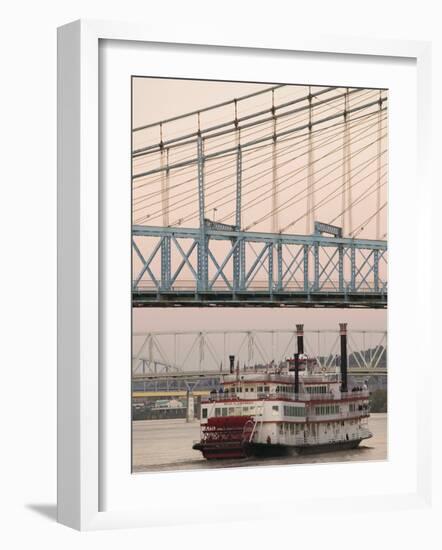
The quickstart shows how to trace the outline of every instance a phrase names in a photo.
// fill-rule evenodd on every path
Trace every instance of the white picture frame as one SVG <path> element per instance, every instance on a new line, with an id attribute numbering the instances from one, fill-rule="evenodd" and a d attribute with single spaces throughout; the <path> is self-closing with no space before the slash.
<path id="1" fill-rule="evenodd" d="M 102 459 L 108 447 L 103 442 L 102 421 L 104 394 L 100 381 L 102 372 L 100 341 L 102 334 L 102 303 L 107 297 L 100 284 L 102 262 L 100 214 L 103 207 L 100 192 L 99 158 L 100 153 L 99 126 L 100 102 L 99 97 L 100 41 L 123 41 L 127 44 L 156 43 L 205 47 L 208 40 L 203 31 L 199 36 L 186 36 L 185 30 L 165 36 L 141 25 L 92 21 L 76 21 L 60 28 L 58 36 L 58 236 L 58 522 L 82 530 L 144 526 L 214 520 L 213 512 L 194 514 L 195 509 L 186 500 L 168 515 L 160 505 L 156 510 L 131 506 L 122 501 L 121 506 L 104 511 L 100 487 L 105 478 Z M 375 56 L 380 59 L 412 59 L 417 67 L 418 100 L 417 104 L 418 172 L 420 191 L 416 225 L 420 234 L 429 228 L 431 214 L 425 205 L 431 204 L 431 188 L 427 166 L 431 109 L 428 84 L 430 77 L 430 44 L 423 42 L 377 40 L 340 37 L 313 39 L 298 35 L 294 37 L 283 37 L 269 45 L 264 38 L 216 40 L 216 48 L 229 48 L 229 56 L 248 49 L 277 52 L 303 52 L 320 55 L 325 53 L 335 56 Z M 431 501 L 430 430 L 428 422 L 431 404 L 423 388 L 418 388 L 416 414 L 413 420 L 418 431 L 415 490 L 354 497 L 350 494 L 339 497 L 341 513 L 352 509 L 356 504 L 363 510 L 410 508 L 415 509 L 427 507 Z M 296 501 L 289 496 L 283 501 L 307 514 L 312 514 L 329 507 L 331 500 L 317 496 Z M 431 333 L 431 308 L 428 296 L 423 293 L 417 297 L 419 310 L 424 314 L 419 326 L 428 344 Z M 256 511 L 266 503 L 264 494 L 253 511 L 234 509 L 217 518 L 223 520 L 259 518 Z M 420 252 L 419 267 L 423 280 L 430 285 L 432 280 L 428 248 L 424 247 Z M 429 387 L 431 353 L 429 347 L 422 352 L 424 366 L 421 376 Z M 159 488 L 166 477 L 151 478 L 152 487 Z M 266 475 L 280 479 L 281 475 L 273 470 Z M 215 473 L 204 472 L 204 482 Z M 186 487 L 186 473 L 181 473 L 180 478 Z"/>

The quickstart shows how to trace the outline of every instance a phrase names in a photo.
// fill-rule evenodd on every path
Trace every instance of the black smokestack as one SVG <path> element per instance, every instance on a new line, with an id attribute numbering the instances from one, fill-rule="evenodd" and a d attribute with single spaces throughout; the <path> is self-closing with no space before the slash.
<path id="1" fill-rule="evenodd" d="M 347 373 L 347 323 L 340 323 L 340 331 L 341 353 L 340 367 L 341 373 L 341 392 L 348 392 Z"/>
<path id="2" fill-rule="evenodd" d="M 295 396 L 298 395 L 299 391 L 299 353 L 295 353 L 294 357 L 295 361 L 295 384 L 294 382 L 295 387 L 294 390 Z"/>
<path id="3" fill-rule="evenodd" d="M 304 347 L 303 334 L 304 336 L 303 324 L 298 324 L 296 325 L 297 335 L 297 350 L 299 355 L 304 354 Z"/>
<path id="4" fill-rule="evenodd" d="M 233 374 L 234 372 L 234 366 L 235 356 L 233 355 L 229 355 L 230 367 L 230 374 Z"/>

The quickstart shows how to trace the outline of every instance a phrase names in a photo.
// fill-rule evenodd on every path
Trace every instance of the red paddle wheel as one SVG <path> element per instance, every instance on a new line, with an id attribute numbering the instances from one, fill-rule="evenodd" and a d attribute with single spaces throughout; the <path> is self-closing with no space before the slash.
<path id="1" fill-rule="evenodd" d="M 193 445 L 193 449 L 200 450 L 206 459 L 229 458 L 243 458 L 247 456 L 247 444 L 250 440 L 255 423 L 251 416 L 230 416 L 228 417 L 217 417 L 209 418 L 207 423 L 201 426 L 201 441 Z"/>

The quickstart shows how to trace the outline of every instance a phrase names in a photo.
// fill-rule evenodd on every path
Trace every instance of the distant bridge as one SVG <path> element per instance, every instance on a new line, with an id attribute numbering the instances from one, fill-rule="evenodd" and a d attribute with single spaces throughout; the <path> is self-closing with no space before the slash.
<path id="1" fill-rule="evenodd" d="M 162 331 L 134 334 L 134 355 L 132 363 L 132 378 L 135 389 L 178 389 L 212 387 L 217 385 L 222 375 L 228 372 L 228 355 L 234 354 L 241 369 L 243 365 L 268 364 L 273 360 L 277 363 L 293 356 L 296 344 L 296 329 L 287 329 L 184 331 L 174 332 Z M 387 376 L 387 331 L 348 331 L 349 374 L 357 377 L 380 376 Z M 316 358 L 321 367 L 331 370 L 337 367 L 340 350 L 339 331 L 308 331 L 304 332 L 304 345 L 307 355 Z"/>

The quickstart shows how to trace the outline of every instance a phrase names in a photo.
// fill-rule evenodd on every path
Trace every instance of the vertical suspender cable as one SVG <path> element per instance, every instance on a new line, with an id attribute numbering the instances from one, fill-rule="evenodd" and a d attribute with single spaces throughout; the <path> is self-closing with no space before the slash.
<path id="1" fill-rule="evenodd" d="M 241 213 L 242 206 L 241 202 L 242 196 L 242 155 L 240 130 L 238 127 L 238 121 L 237 102 L 236 99 L 234 103 L 235 107 L 235 126 L 237 130 L 236 133 L 237 157 L 236 162 L 236 194 L 235 217 L 235 224 L 237 231 L 241 230 L 242 221 L 241 217 L 242 211 Z M 233 271 L 234 287 L 235 291 L 239 290 L 241 283 L 240 284 L 241 276 L 241 258 L 244 253 L 240 251 L 243 247 L 243 243 L 239 242 L 236 242 L 236 246 L 233 258 Z M 232 241 L 233 246 L 234 241 Z"/>
<path id="2" fill-rule="evenodd" d="M 160 166 L 162 170 L 161 173 L 161 192 L 162 212 L 163 226 L 167 227 L 169 225 L 168 202 L 168 168 L 168 149 L 167 152 L 166 165 L 165 162 L 165 150 L 163 144 L 163 134 L 162 125 L 160 122 Z M 166 167 L 166 170 L 163 169 Z"/>
<path id="3" fill-rule="evenodd" d="M 379 95 L 378 125 L 377 157 L 377 184 L 376 205 L 376 209 L 377 213 L 376 218 L 376 239 L 380 239 L 381 232 L 380 223 L 381 194 L 381 163 L 382 141 L 382 100 L 382 93 L 380 90 Z"/>
<path id="4" fill-rule="evenodd" d="M 351 179 L 351 138 L 349 124 L 349 116 L 348 109 L 349 111 L 348 88 L 345 97 L 344 120 L 344 135 L 343 158 L 343 175 L 342 206 L 343 207 L 341 219 L 343 234 L 352 234 L 352 210 L 351 206 L 352 202 Z M 345 224 L 345 213 L 347 210 L 348 224 Z"/>
<path id="5" fill-rule="evenodd" d="M 351 180 L 352 176 L 351 172 L 352 168 L 351 155 L 351 133 L 349 121 L 350 117 L 348 114 L 346 125 L 347 140 L 346 167 L 347 194 L 348 203 L 349 207 L 348 212 L 348 226 L 349 234 L 351 234 L 353 228 L 352 219 L 352 189 Z M 347 110 L 350 106 L 349 104 L 348 93 L 348 88 L 347 90 Z"/>
<path id="6" fill-rule="evenodd" d="M 166 221 L 168 226 L 169 224 L 169 202 L 170 184 L 170 180 L 169 159 L 169 148 L 167 148 L 166 153 L 166 164 L 167 168 L 165 172 L 166 173 L 166 177 L 165 186 L 166 186 L 165 193 L 165 200 L 166 216 Z"/>
<path id="7" fill-rule="evenodd" d="M 307 167 L 308 171 L 307 178 L 307 205 L 306 228 L 306 234 L 310 234 L 313 233 L 314 225 L 315 196 L 314 195 L 315 191 L 314 186 L 315 185 L 314 178 L 314 149 L 312 127 L 312 119 L 313 113 L 311 89 L 309 85 L 309 94 L 308 98 L 309 104 L 309 126 L 308 149 L 308 158 Z"/>
<path id="8" fill-rule="evenodd" d="M 208 250 L 208 245 L 206 236 L 205 217 L 205 200 L 204 177 L 204 143 L 200 133 L 200 131 L 197 140 L 197 155 L 198 161 L 197 165 L 198 179 L 199 220 L 200 232 L 198 247 L 198 291 L 205 291 L 207 286 L 208 270 L 208 260 L 207 256 Z"/>
<path id="9" fill-rule="evenodd" d="M 161 186 L 162 208 L 163 225 L 166 227 L 169 226 L 169 171 L 168 167 L 169 163 L 169 149 L 161 149 L 160 158 L 160 162 L 161 168 L 166 168 L 161 173 Z"/>
<path id="10" fill-rule="evenodd" d="M 203 233 L 205 229 L 205 201 L 204 178 L 204 143 L 203 139 L 201 135 L 200 126 L 200 115 L 199 111 L 197 115 L 198 125 L 197 150 L 197 161 L 198 183 L 199 214 L 199 221 L 200 229 Z"/>
<path id="11" fill-rule="evenodd" d="M 234 122 L 236 129 L 236 134 L 235 132 L 236 140 L 237 152 L 236 175 L 236 197 L 235 220 L 235 225 L 240 231 L 242 222 L 241 217 L 242 211 L 241 196 L 242 192 L 241 188 L 242 178 L 242 160 L 241 137 L 241 131 L 238 127 L 238 121 L 237 102 L 236 98 L 234 102 L 235 110 L 235 117 Z"/>
<path id="12" fill-rule="evenodd" d="M 278 216 L 278 205 L 277 182 L 277 144 L 276 140 L 277 130 L 277 122 L 275 114 L 274 97 L 274 90 L 272 90 L 272 104 L 273 126 L 273 134 L 272 157 L 272 233 L 278 233 L 279 229 Z"/>
<path id="13" fill-rule="evenodd" d="M 346 146 L 346 136 L 345 129 L 347 114 L 347 98 L 348 97 L 344 96 L 344 114 L 343 112 L 344 120 L 343 147 L 342 148 L 343 155 L 342 166 L 342 183 L 341 190 L 342 188 L 341 199 L 341 220 L 342 234 L 345 235 L 345 223 L 346 201 L 346 180 L 345 182 L 346 174 L 346 166 L 345 162 Z"/>

